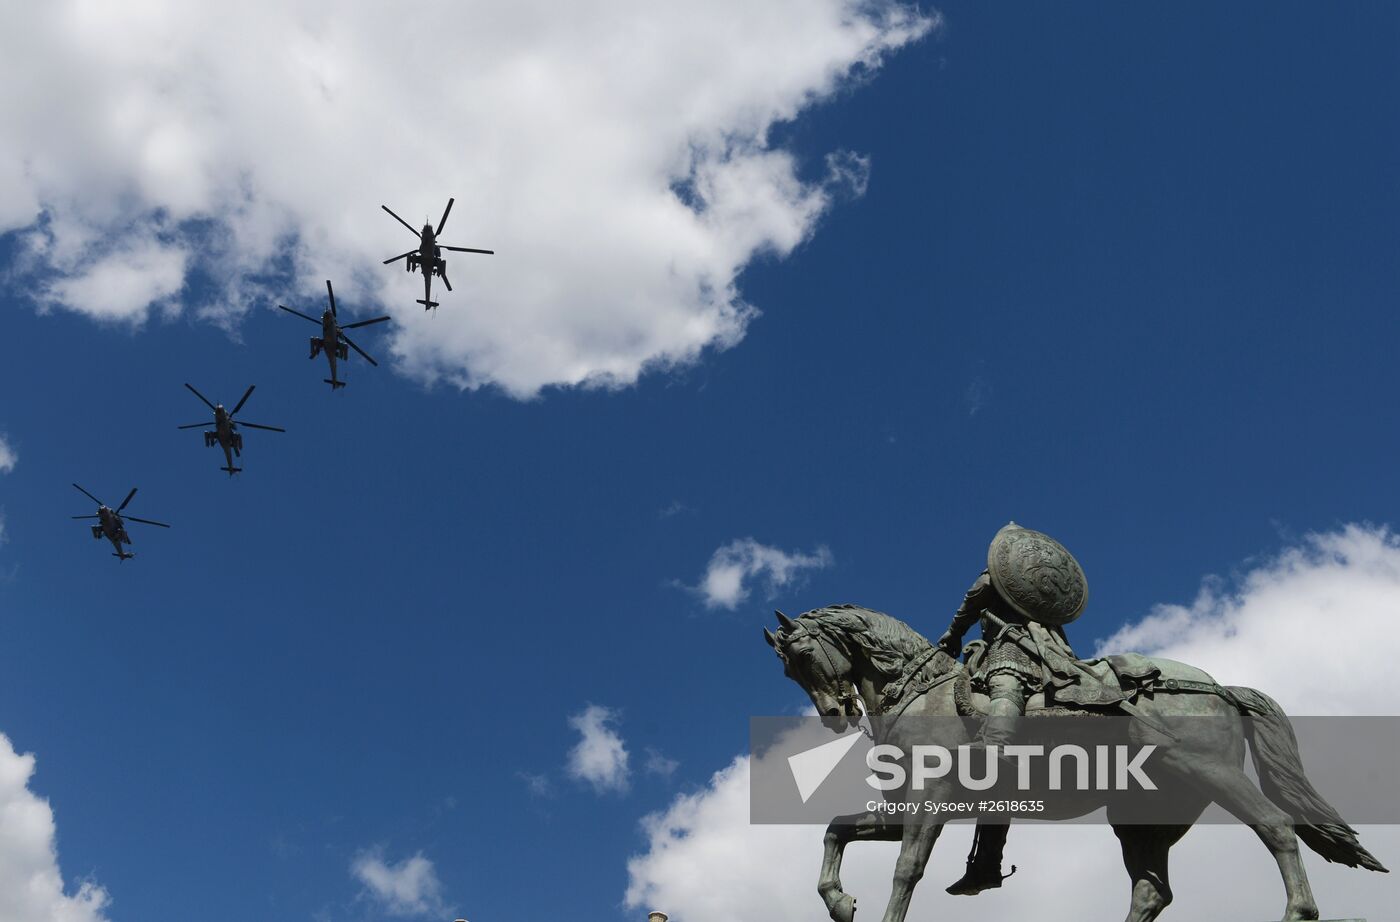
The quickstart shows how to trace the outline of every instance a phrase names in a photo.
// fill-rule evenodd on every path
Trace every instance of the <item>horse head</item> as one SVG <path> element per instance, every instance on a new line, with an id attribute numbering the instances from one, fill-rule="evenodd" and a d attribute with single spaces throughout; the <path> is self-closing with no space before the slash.
<path id="1" fill-rule="evenodd" d="M 856 725 L 863 714 L 859 696 L 852 681 L 853 665 L 849 652 L 818 626 L 817 621 L 805 617 L 794 620 L 777 610 L 779 629 L 776 634 L 764 628 L 766 642 L 772 646 L 783 665 L 785 674 L 806 691 L 820 716 L 834 719 L 838 725 L 833 728 L 840 732 Z"/>

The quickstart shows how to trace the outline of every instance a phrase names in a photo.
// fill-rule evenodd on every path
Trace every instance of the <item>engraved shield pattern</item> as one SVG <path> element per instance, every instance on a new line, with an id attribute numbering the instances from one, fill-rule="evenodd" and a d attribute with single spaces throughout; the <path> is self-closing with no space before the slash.
<path id="1" fill-rule="evenodd" d="M 1006 601 L 1027 618 L 1049 626 L 1069 624 L 1081 614 L 1087 601 L 1087 581 L 1079 564 L 1065 548 L 1048 535 L 1010 523 L 998 532 L 989 548 L 988 567 L 993 585 Z"/>

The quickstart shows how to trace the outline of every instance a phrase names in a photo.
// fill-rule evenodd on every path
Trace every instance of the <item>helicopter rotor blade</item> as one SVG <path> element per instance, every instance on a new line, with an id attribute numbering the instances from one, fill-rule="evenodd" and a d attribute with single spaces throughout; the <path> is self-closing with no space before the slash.
<path id="1" fill-rule="evenodd" d="M 454 198 L 449 198 L 446 208 L 435 232 L 435 236 L 442 233 L 447 219 L 455 200 Z"/>
<path id="2" fill-rule="evenodd" d="M 383 265 L 388 265 L 412 255 L 418 251 L 415 249 L 404 253 L 387 260 L 383 261 Z"/>
<path id="3" fill-rule="evenodd" d="M 391 210 L 385 205 L 380 205 L 384 210 L 398 221 L 404 226 L 416 237 L 421 237 L 420 231 L 415 229 L 407 222 Z"/>
<path id="4" fill-rule="evenodd" d="M 240 400 L 228 414 L 231 417 L 237 414 L 255 389 L 255 385 L 251 385 Z"/>
<path id="5" fill-rule="evenodd" d="M 353 329 L 383 322 L 390 320 L 390 316 L 388 315 L 356 322 L 342 326 L 341 330 L 349 329 Z"/>
<path id="6" fill-rule="evenodd" d="M 215 406 L 203 395 L 191 385 L 189 383 L 185 383 L 185 387 L 189 389 L 193 393 L 212 410 L 215 410 Z"/>
<path id="7" fill-rule="evenodd" d="M 330 306 L 333 317 L 338 317 L 333 289 L 330 280 L 326 281 L 328 292 Z"/>
<path id="8" fill-rule="evenodd" d="M 101 517 L 93 513 L 93 515 L 71 516 L 70 518 L 75 520 L 88 519 L 96 519 Z"/>
<path id="9" fill-rule="evenodd" d="M 133 487 L 130 492 L 116 510 L 119 513 L 126 507 L 137 492 L 137 488 Z"/>
<path id="10" fill-rule="evenodd" d="M 100 506 L 105 504 L 76 483 L 71 484 L 90 499 L 97 503 Z"/>
<path id="11" fill-rule="evenodd" d="M 348 345 L 373 365 L 377 367 L 378 363 L 370 356 L 359 347 L 347 336 L 342 332 L 341 339 Z"/>
<path id="12" fill-rule="evenodd" d="M 124 517 L 124 521 L 132 521 L 140 523 L 153 525 L 167 528 L 172 527 L 167 524 L 128 515 Z"/>
<path id="13" fill-rule="evenodd" d="M 243 427 L 266 430 L 285 433 L 285 429 L 278 427 L 257 424 L 241 421 L 236 424 L 240 427 Z"/>
<path id="14" fill-rule="evenodd" d="M 308 315 L 279 304 L 278 307 L 287 312 L 319 325 L 320 321 Z"/>
<path id="15" fill-rule="evenodd" d="M 489 255 L 494 255 L 495 251 L 486 249 L 459 247 L 440 245 L 442 249 L 458 252 L 473 253 Z"/>
<path id="16" fill-rule="evenodd" d="M 193 424 L 189 424 L 176 427 L 182 430 L 187 429 L 204 428 L 215 424 L 212 421 Z"/>

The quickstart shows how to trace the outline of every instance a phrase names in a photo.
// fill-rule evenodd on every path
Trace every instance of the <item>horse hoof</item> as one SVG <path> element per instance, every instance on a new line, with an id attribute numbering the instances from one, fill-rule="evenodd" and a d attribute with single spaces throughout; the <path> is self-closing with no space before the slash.
<path id="1" fill-rule="evenodd" d="M 841 892 L 835 899 L 830 908 L 829 914 L 834 922 L 853 922 L 856 909 L 856 899 L 849 894 Z"/>

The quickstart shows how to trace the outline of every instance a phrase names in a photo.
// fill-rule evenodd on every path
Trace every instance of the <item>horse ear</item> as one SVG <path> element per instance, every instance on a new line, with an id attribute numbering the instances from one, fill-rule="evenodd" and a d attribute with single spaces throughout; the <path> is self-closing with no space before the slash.
<path id="1" fill-rule="evenodd" d="M 794 626 L 794 622 L 780 610 L 775 610 L 775 614 L 781 627 L 788 630 Z"/>
<path id="2" fill-rule="evenodd" d="M 777 649 L 777 638 L 766 628 L 764 628 L 764 634 L 766 642 L 775 649 Z"/>

